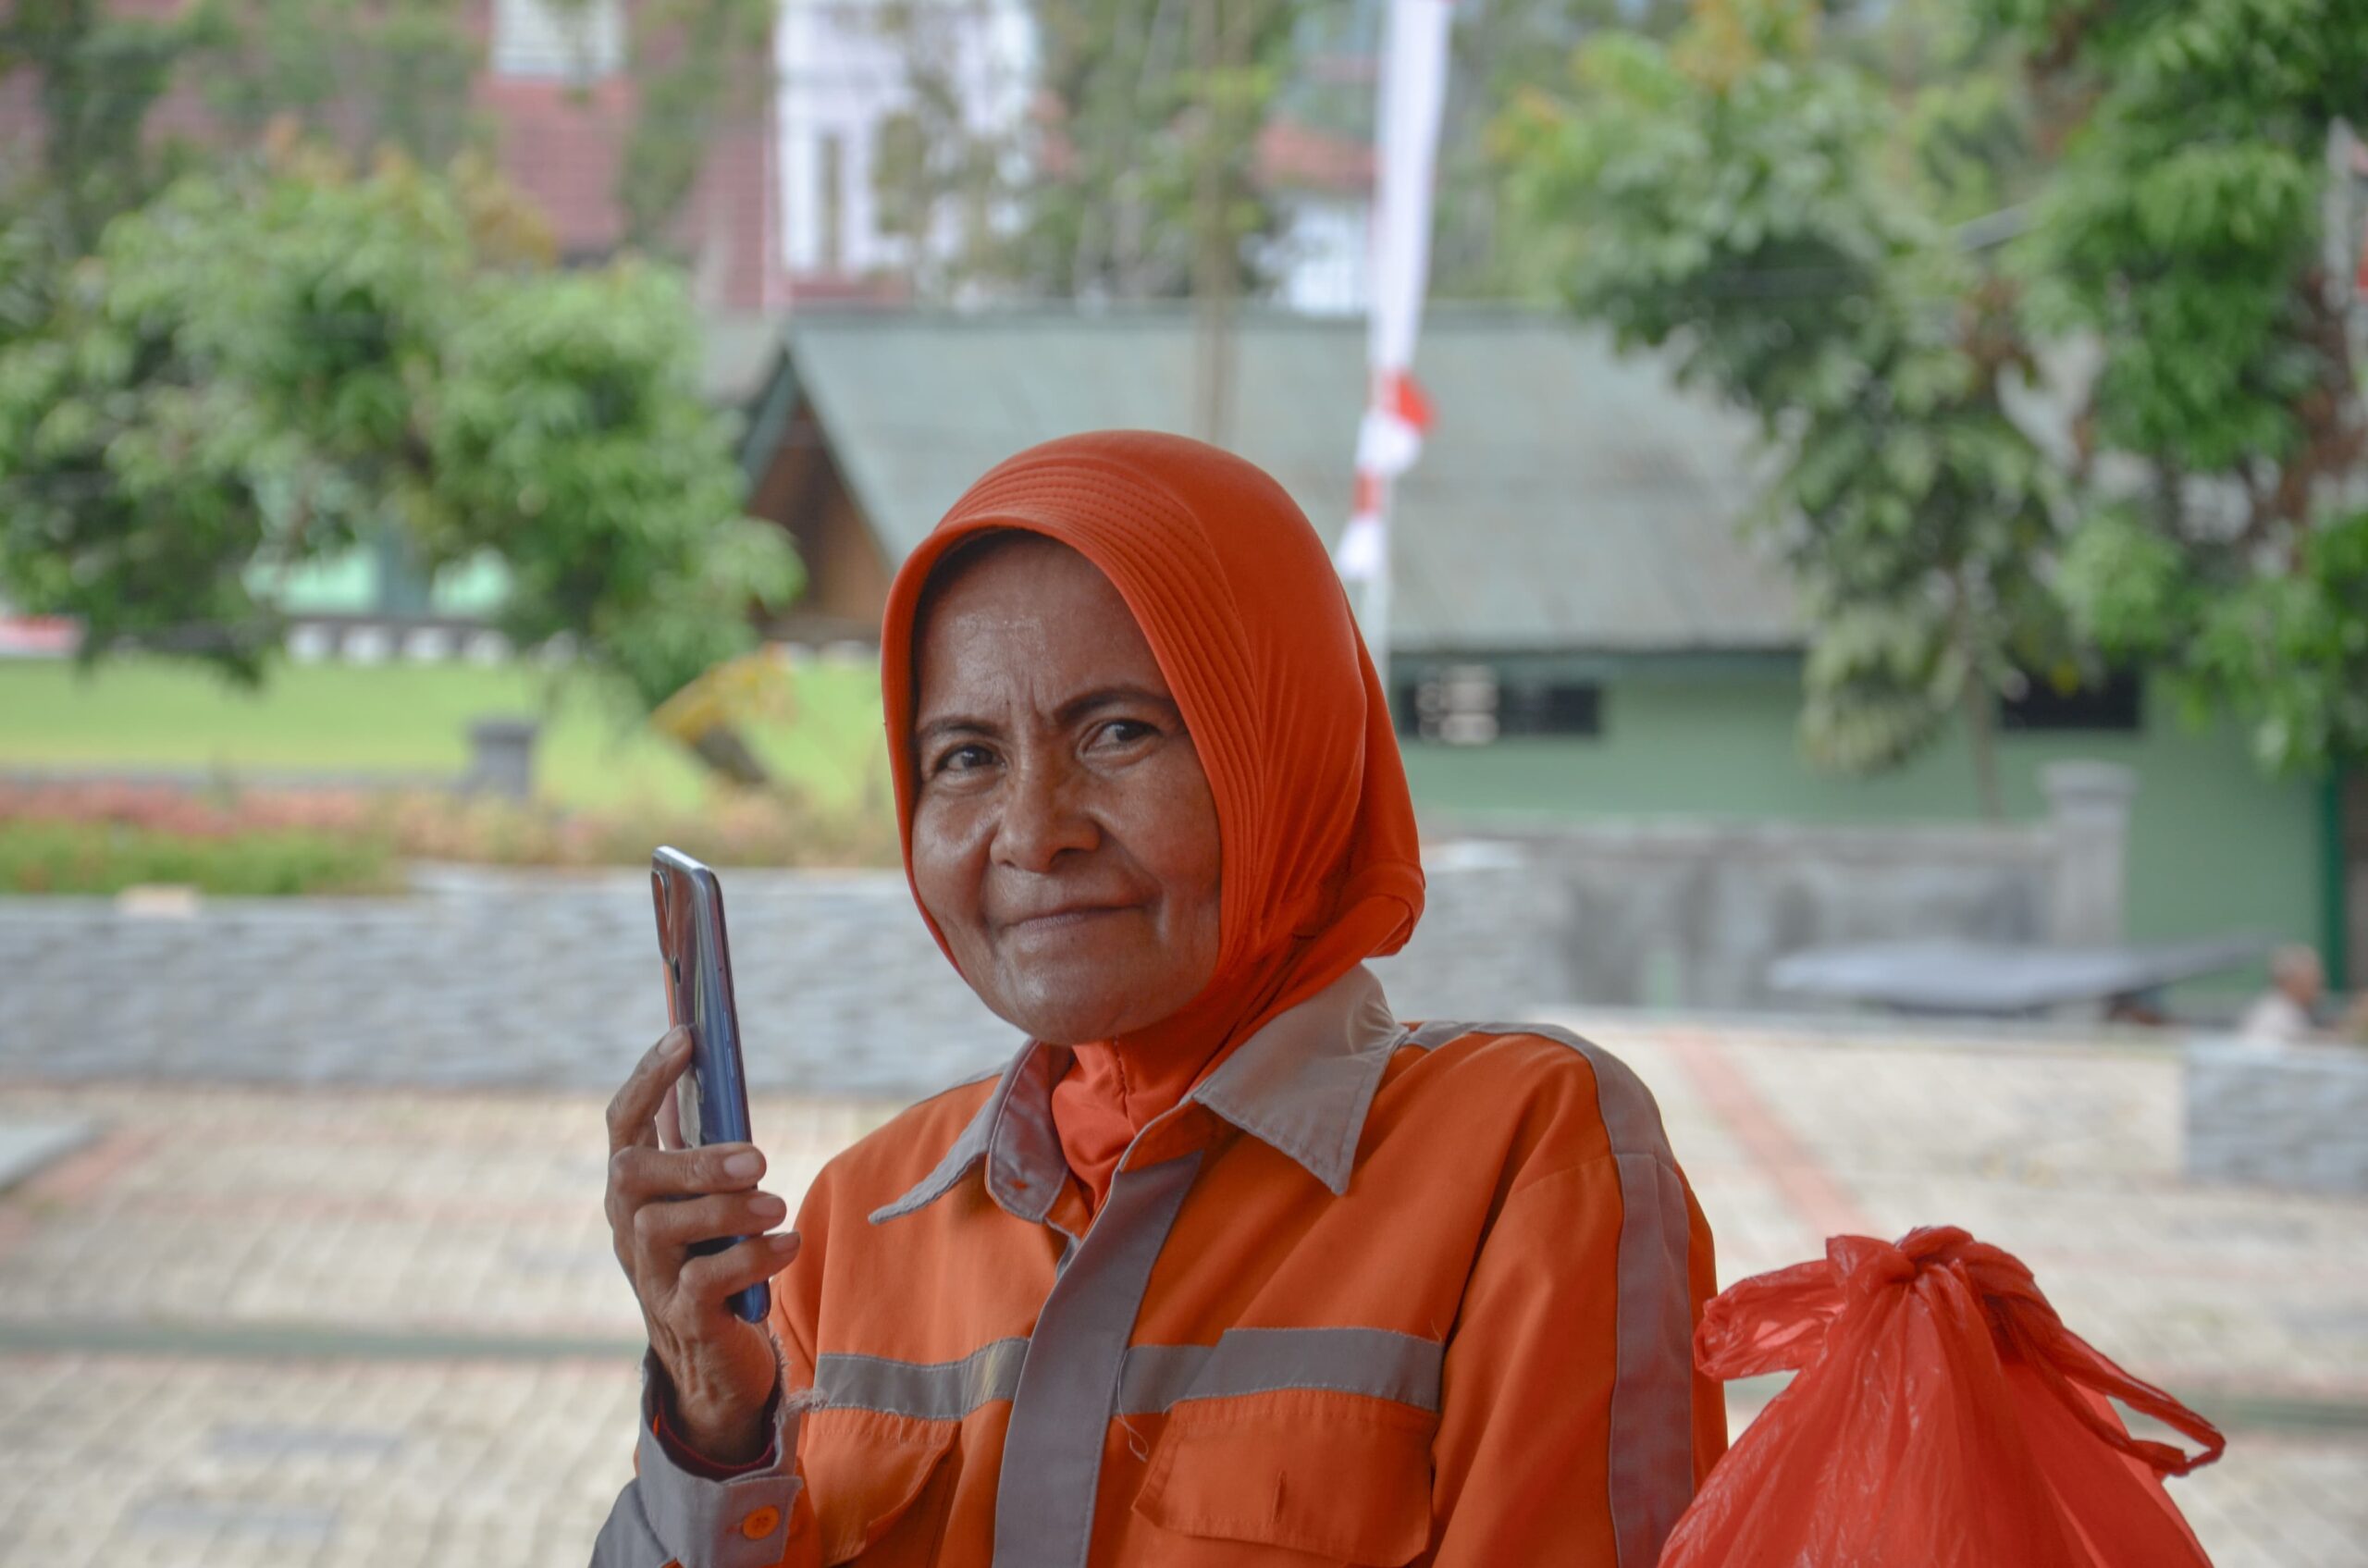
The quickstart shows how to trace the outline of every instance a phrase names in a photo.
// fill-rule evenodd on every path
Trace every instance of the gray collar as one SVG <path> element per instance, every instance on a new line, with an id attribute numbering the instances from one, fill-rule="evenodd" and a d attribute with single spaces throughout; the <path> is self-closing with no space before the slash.
<path id="1" fill-rule="evenodd" d="M 1275 1018 L 1241 1044 L 1188 1097 L 1297 1162 L 1335 1194 L 1346 1193 L 1370 1103 L 1396 1046 L 1404 1038 L 1375 975 L 1360 965 L 1308 1000 Z M 932 1170 L 906 1193 L 870 1216 L 874 1225 L 912 1213 L 941 1198 L 981 1166 L 989 1192 L 1008 1213 L 1041 1223 L 1045 1218 L 1067 1172 L 1051 1114 L 1051 1090 L 1069 1064 L 1069 1050 L 1029 1041 L 1003 1071 L 993 1092 Z"/>

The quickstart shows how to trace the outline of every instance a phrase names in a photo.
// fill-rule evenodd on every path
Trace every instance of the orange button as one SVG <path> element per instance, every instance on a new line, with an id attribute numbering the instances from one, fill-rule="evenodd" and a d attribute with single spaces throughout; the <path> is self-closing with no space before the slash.
<path id="1" fill-rule="evenodd" d="M 752 1540 L 760 1539 L 771 1534 L 781 1524 L 781 1512 L 776 1507 L 765 1506 L 755 1510 L 744 1518 L 740 1528 L 744 1537 Z"/>

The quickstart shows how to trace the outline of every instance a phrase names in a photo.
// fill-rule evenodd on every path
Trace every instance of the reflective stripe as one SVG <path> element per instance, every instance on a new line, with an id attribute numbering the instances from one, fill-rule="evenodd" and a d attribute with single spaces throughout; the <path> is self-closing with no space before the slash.
<path id="1" fill-rule="evenodd" d="M 1082 1568 L 1090 1549 L 1100 1464 L 1133 1328 L 1153 1266 L 1199 1169 L 1202 1154 L 1196 1154 L 1116 1174 L 1101 1213 L 1071 1255 L 1043 1303 L 1017 1388 L 998 1479 L 993 1562 L 996 1568 Z"/>
<path id="2" fill-rule="evenodd" d="M 857 1409 L 936 1421 L 958 1421 L 984 1404 L 1014 1398 L 1029 1340 L 1016 1338 L 993 1342 L 959 1361 L 926 1364 L 866 1355 L 824 1353 L 816 1358 L 815 1387 L 820 1395 L 819 1408 Z"/>
<path id="3" fill-rule="evenodd" d="M 1224 1333 L 1216 1345 L 1138 1345 L 1128 1353 L 1120 1386 L 1118 1413 L 1130 1415 L 1161 1413 L 1182 1401 L 1292 1389 L 1326 1389 L 1389 1400 L 1431 1412 L 1439 1410 L 1443 1344 L 1388 1330 L 1361 1327 L 1240 1328 Z"/>
<path id="4" fill-rule="evenodd" d="M 1097 1224 L 1070 1248 L 1029 1345 L 1002 1340 L 960 1362 L 928 1367 L 890 1362 L 838 1378 L 846 1403 L 957 1419 L 986 1402 L 1013 1401 L 997 1493 L 994 1559 L 997 1568 L 1082 1568 L 1089 1548 L 1103 1447 L 1113 1414 L 1150 1414 L 1186 1400 L 1295 1387 L 1335 1387 L 1438 1409 L 1441 1349 L 1419 1339 L 1380 1353 L 1387 1340 L 1352 1341 L 1377 1329 L 1233 1330 L 1213 1346 L 1128 1346 L 1150 1274 L 1199 1167 L 1198 1154 L 1118 1174 Z M 1377 988 L 1361 969 L 1337 982 L 1287 1028 L 1261 1030 L 1192 1098 L 1300 1163 L 1336 1193 L 1348 1188 L 1367 1106 L 1398 1048 L 1436 1049 L 1471 1032 L 1543 1035 L 1576 1049 L 1590 1061 L 1622 1195 L 1608 1491 L 1619 1568 L 1650 1568 L 1693 1491 L 1689 1207 L 1650 1093 L 1619 1060 L 1560 1030 L 1527 1024 L 1470 1025 L 1440 1021 L 1406 1032 L 1389 1022 Z M 1049 1086 L 1067 1058 L 1032 1045 L 1024 1049 L 937 1168 L 898 1201 L 873 1214 L 876 1224 L 938 1200 L 983 1165 L 986 1188 L 1009 1213 L 1041 1218 L 1064 1167 L 1049 1117 Z"/>
<path id="5" fill-rule="evenodd" d="M 1617 1255 L 1615 1377 L 1610 1413 L 1610 1501 L 1619 1568 L 1651 1568 L 1693 1495 L 1691 1236 L 1684 1190 L 1652 1094 L 1621 1059 L 1566 1030 L 1525 1022 L 1467 1025 L 1457 1033 L 1534 1034 L 1568 1045 L 1586 1058 L 1595 1076 L 1598 1105 L 1619 1178 L 1623 1210 Z M 1451 1026 L 1432 1023 L 1415 1034 L 1426 1037 Z"/>
<path id="6" fill-rule="evenodd" d="M 1621 1567 L 1651 1568 L 1694 1495 L 1688 1216 L 1682 1180 L 1670 1156 L 1637 1153 L 1617 1155 L 1623 1212 L 1619 1247 L 1616 1374 L 1610 1406 L 1611 1512 Z"/>
<path id="7" fill-rule="evenodd" d="M 1127 1352 L 1120 1380 L 1117 1413 L 1129 1415 L 1162 1413 L 1181 1401 L 1293 1389 L 1325 1389 L 1388 1400 L 1433 1413 L 1440 1409 L 1441 1342 L 1366 1327 L 1230 1329 L 1214 1345 L 1135 1345 Z M 816 1360 L 817 1408 L 863 1410 L 925 1420 L 959 1421 L 985 1404 L 1014 1399 L 1030 1341 L 1016 1338 L 995 1341 L 957 1361 L 925 1364 L 866 1355 L 825 1353 Z"/>

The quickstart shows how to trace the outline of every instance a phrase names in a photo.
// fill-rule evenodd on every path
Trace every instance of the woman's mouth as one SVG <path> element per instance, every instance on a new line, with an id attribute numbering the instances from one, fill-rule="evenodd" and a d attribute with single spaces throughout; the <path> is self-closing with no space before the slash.
<path id="1" fill-rule="evenodd" d="M 1004 928 L 1008 934 L 1049 934 L 1077 928 L 1104 918 L 1128 912 L 1134 906 L 1081 904 L 1063 907 L 1007 921 Z"/>

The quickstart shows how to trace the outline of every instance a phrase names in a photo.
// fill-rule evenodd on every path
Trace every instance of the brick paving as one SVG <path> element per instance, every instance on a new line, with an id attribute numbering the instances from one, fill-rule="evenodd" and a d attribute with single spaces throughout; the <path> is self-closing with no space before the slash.
<path id="1" fill-rule="evenodd" d="M 0 1564 L 153 1562 L 183 1568 L 580 1562 L 627 1464 L 637 1322 L 599 1221 L 602 1089 L 470 1087 L 443 1054 L 383 1057 L 326 1043 L 364 1026 L 325 1020 L 321 1052 L 236 1084 L 118 1069 L 20 1045 L 15 994 L 0 1056 L 0 1119 L 94 1123 L 94 1139 L 0 1199 Z M 2054 1039 L 1907 1037 L 1830 1029 L 1711 1026 L 1570 1012 L 1563 1017 L 1622 1052 L 1649 1081 L 1718 1232 L 1726 1280 L 1811 1255 L 1827 1231 L 1951 1220 L 2023 1254 L 2073 1326 L 2139 1374 L 2164 1381 L 2231 1426 L 2230 1457 L 2172 1488 L 2223 1568 L 2368 1568 L 2368 1201 L 2194 1186 L 2178 1176 L 2177 1059 L 2164 1050 Z M 835 1093 L 764 1093 L 753 1110 L 780 1191 L 795 1199 L 822 1160 L 893 1108 L 843 1086 Z M 650 1032 L 639 1018 L 610 1020 L 598 1053 L 485 1046 L 487 1063 L 614 1076 Z M 130 967 L 114 971 L 127 992 L 179 982 Z M 943 965 L 924 945 L 907 980 L 917 993 Z M 363 1081 L 305 1083 L 329 1059 Z M 194 1038 L 223 1026 L 182 1008 Z M 998 1032 L 972 1046 L 988 1061 L 1003 1048 Z"/>

